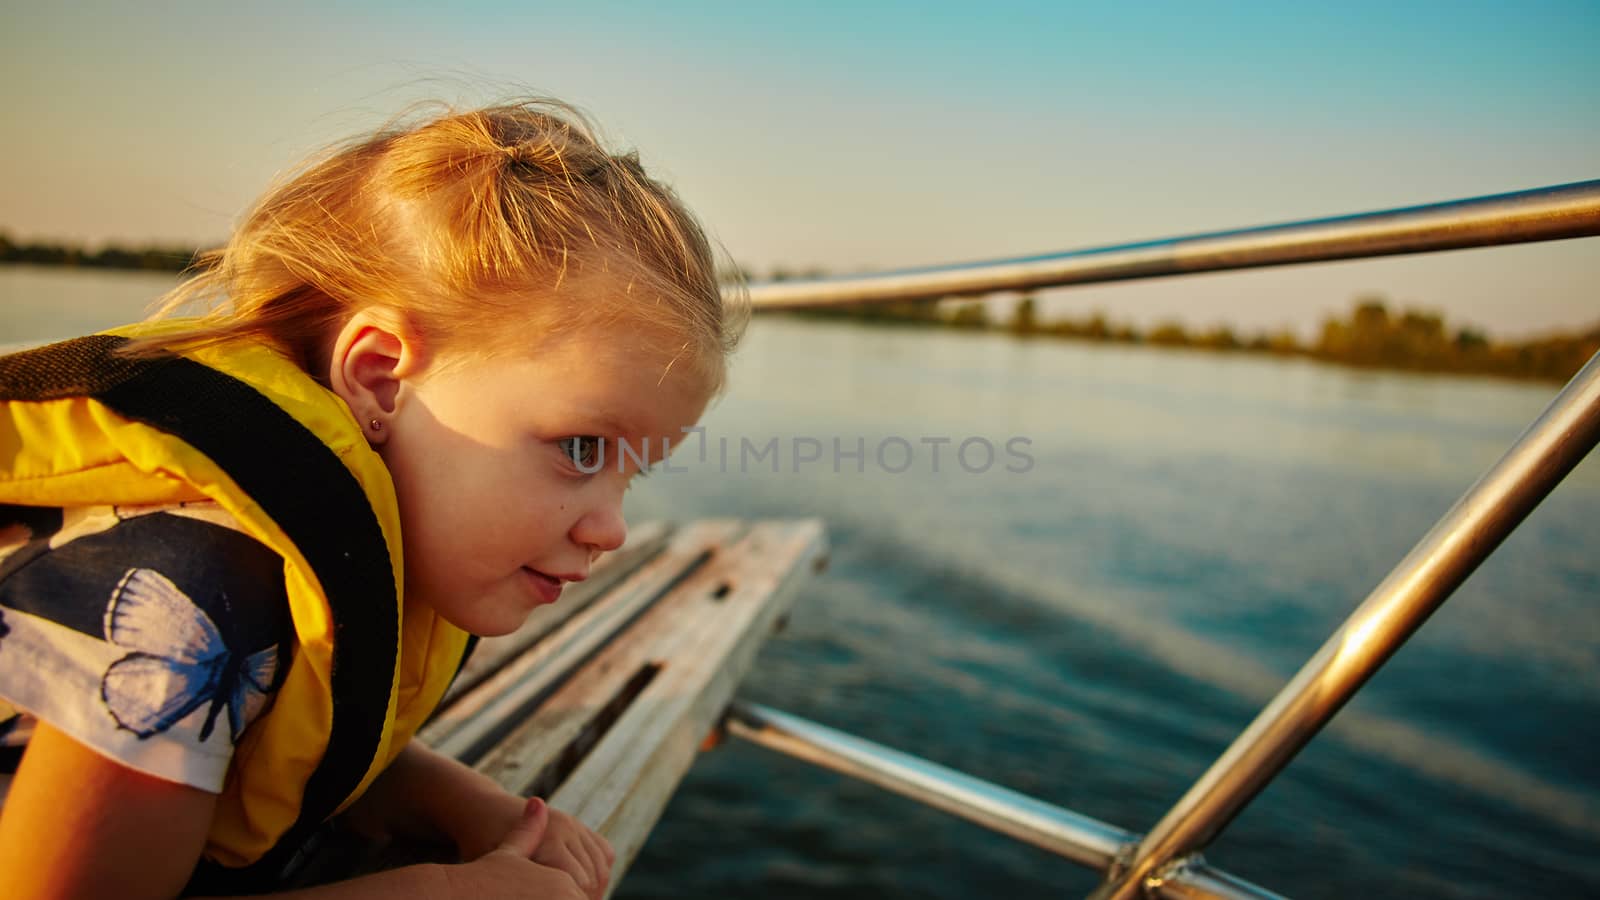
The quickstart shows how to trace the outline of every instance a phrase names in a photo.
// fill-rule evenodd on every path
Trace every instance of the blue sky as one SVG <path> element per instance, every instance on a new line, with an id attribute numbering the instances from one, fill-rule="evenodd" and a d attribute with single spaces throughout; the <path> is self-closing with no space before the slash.
<path id="1" fill-rule="evenodd" d="M 736 259 L 759 272 L 779 263 L 844 271 L 1028 254 L 1395 206 L 1600 178 L 1600 3 L 1239 4 L 1161 3 L 568 4 L 557 12 L 524 3 L 469 2 L 455 6 L 366 3 L 243 5 L 180 2 L 132 12 L 123 4 L 65 4 L 0 12 L 0 68 L 14 94 L 0 115 L 0 228 L 20 237 L 214 242 L 271 177 L 320 145 L 379 123 L 419 97 L 471 102 L 522 89 L 555 94 L 589 109 L 617 145 L 633 147 L 692 204 Z M 1049 307 L 1150 323 L 1163 318 L 1307 329 L 1363 291 L 1379 291 L 1509 335 L 1600 320 L 1600 255 L 1593 240 L 1059 291 Z"/>

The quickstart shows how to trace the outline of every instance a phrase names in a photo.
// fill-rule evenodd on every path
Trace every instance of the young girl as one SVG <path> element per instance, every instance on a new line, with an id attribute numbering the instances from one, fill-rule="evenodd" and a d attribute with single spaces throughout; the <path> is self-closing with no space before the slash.
<path id="1" fill-rule="evenodd" d="M 179 288 L 168 309 L 202 297 L 226 298 L 221 310 L 201 319 L 168 319 L 2 358 L 0 365 L 0 771 L 13 771 L 0 813 L 0 874 L 8 897 L 153 897 L 262 890 L 312 831 L 337 814 L 363 833 L 444 837 L 460 848 L 461 865 L 408 867 L 303 892 L 315 897 L 601 897 L 614 859 L 609 844 L 567 815 L 507 794 L 487 778 L 410 740 L 442 696 L 474 635 L 507 634 L 625 538 L 620 502 L 639 461 L 605 446 L 625 438 L 635 449 L 675 443 L 720 388 L 743 311 L 723 304 L 706 238 L 672 192 L 646 176 L 633 155 L 608 155 L 570 108 L 536 101 L 448 115 L 351 142 L 266 194 L 206 270 Z"/>

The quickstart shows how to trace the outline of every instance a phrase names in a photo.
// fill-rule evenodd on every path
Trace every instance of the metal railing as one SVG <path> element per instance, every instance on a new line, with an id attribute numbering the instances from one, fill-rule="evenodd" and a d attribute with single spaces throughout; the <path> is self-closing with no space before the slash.
<path id="1" fill-rule="evenodd" d="M 1107 875 L 1090 900 L 1129 900 L 1134 897 L 1260 899 L 1278 895 L 1205 865 L 1199 854 L 1575 466 L 1600 442 L 1600 354 L 1595 354 L 1501 458 L 1458 500 L 1156 825 L 1142 836 L 806 720 L 754 704 L 735 703 L 725 723 L 729 734 L 873 783 L 1053 852 Z M 978 294 L 1198 272 L 1421 252 L 1600 235 L 1600 180 L 1474 199 L 1035 257 L 864 276 L 752 285 L 751 300 L 756 309 L 788 309 Z"/>
<path id="2" fill-rule="evenodd" d="M 734 702 L 724 723 L 728 734 L 817 765 L 863 780 L 1059 855 L 1092 869 L 1107 872 L 1137 851 L 1140 836 L 1092 818 L 802 718 L 757 704 Z M 1189 857 L 1179 869 L 1166 873 L 1161 896 L 1234 900 L 1285 900 L 1279 895 L 1210 868 L 1196 857 Z"/>
<path id="3" fill-rule="evenodd" d="M 750 285 L 750 299 L 756 309 L 781 310 L 950 297 L 1270 266 L 1419 253 L 1600 235 L 1600 179 L 1564 185 L 1429 205 L 1011 259 L 814 280 L 772 282 Z"/>

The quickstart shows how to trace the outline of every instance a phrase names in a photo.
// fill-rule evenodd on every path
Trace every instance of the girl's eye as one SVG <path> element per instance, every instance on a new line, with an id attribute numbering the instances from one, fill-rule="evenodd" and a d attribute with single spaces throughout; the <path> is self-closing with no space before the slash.
<path id="1" fill-rule="evenodd" d="M 575 436 L 559 440 L 558 444 L 566 457 L 581 470 L 590 473 L 594 472 L 604 465 L 603 446 L 603 439 L 595 436 Z"/>

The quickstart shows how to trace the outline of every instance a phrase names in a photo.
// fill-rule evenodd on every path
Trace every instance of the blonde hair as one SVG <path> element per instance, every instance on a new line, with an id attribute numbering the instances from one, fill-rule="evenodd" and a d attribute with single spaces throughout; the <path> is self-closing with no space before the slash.
<path id="1" fill-rule="evenodd" d="M 583 114 L 557 100 L 535 99 L 467 111 L 448 111 L 409 125 L 396 125 L 336 147 L 266 192 L 225 245 L 201 258 L 199 271 L 165 298 L 160 316 L 200 302 L 213 308 L 193 327 L 138 348 L 169 350 L 242 338 L 269 340 L 317 376 L 334 332 L 352 313 L 370 306 L 383 305 L 404 314 L 434 346 L 468 346 L 492 353 L 598 322 L 650 323 L 662 348 L 699 369 L 720 390 L 726 362 L 749 316 L 741 285 L 720 289 L 710 241 L 671 189 L 647 176 L 636 153 L 609 153 Z"/>

